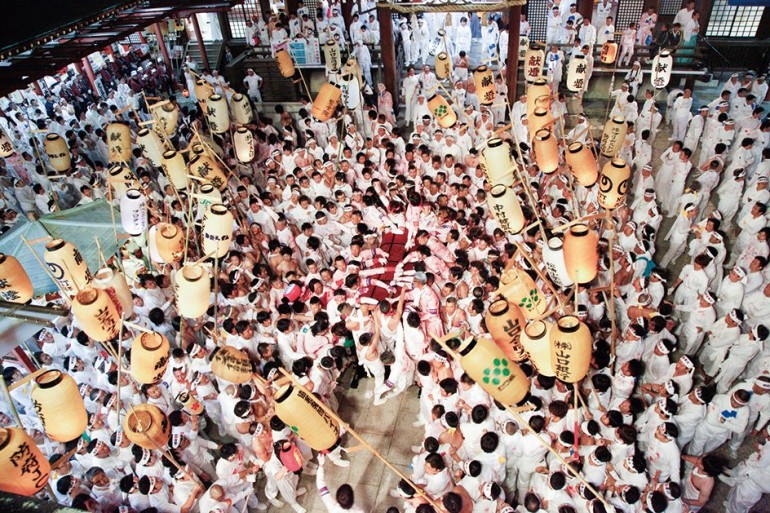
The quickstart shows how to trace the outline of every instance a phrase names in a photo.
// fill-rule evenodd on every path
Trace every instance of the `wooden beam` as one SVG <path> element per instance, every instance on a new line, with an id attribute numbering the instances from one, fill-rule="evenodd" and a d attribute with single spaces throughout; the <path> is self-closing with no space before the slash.
<path id="1" fill-rule="evenodd" d="M 507 63 L 506 67 L 507 71 L 506 79 L 507 83 L 509 105 L 513 105 L 517 101 L 518 95 L 517 91 L 518 81 L 519 61 L 518 56 L 519 52 L 520 26 L 521 6 L 515 6 L 508 9 L 508 30 L 509 34 L 507 59 Z"/>
<path id="2" fill-rule="evenodd" d="M 160 49 L 166 66 L 169 73 L 173 73 L 173 67 L 165 42 L 160 25 L 157 21 L 153 26 L 159 48 Z"/>
<path id="3" fill-rule="evenodd" d="M 191 17 L 196 38 L 197 42 L 201 55 L 205 69 L 210 71 L 211 69 L 206 50 L 203 40 L 198 20 L 195 14 L 191 16 Z"/>
<path id="4" fill-rule="evenodd" d="M 381 50 L 383 65 L 383 82 L 388 92 L 390 92 L 394 101 L 394 110 L 398 112 L 398 105 L 399 92 L 397 89 L 397 80 L 396 57 L 392 18 L 390 9 L 386 7 L 382 7 L 377 5 L 377 15 L 380 27 L 381 43 Z"/>

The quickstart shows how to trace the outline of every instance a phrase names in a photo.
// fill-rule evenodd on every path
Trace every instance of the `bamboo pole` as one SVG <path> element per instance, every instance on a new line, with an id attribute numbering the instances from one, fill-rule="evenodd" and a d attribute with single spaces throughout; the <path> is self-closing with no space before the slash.
<path id="1" fill-rule="evenodd" d="M 544 275 L 535 261 L 524 249 L 518 241 L 514 241 L 514 244 L 522 255 L 529 263 L 533 269 L 533 270 L 538 276 L 551 290 L 556 298 L 561 310 L 564 311 L 564 302 L 559 291 L 556 288 Z M 547 243 L 547 239 L 544 239 L 544 243 Z"/>

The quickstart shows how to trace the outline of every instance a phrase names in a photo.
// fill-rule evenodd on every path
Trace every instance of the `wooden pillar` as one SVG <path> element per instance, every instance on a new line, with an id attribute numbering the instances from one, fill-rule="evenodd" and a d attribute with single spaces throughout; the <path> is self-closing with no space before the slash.
<path id="1" fill-rule="evenodd" d="M 342 6 L 342 15 L 346 25 L 346 27 L 350 27 L 352 21 L 352 14 L 353 2 L 350 0 L 346 2 L 342 3 L 341 8 Z M 360 15 L 360 6 L 359 8 L 359 17 Z"/>
<path id="2" fill-rule="evenodd" d="M 164 38 L 163 37 L 160 25 L 156 22 L 153 26 L 154 31 L 157 39 L 159 48 L 160 50 L 166 66 L 169 73 L 172 73 L 173 68 L 171 59 L 168 53 Z"/>
<path id="3" fill-rule="evenodd" d="M 34 81 L 30 84 L 32 85 L 34 90 L 38 95 L 43 96 L 43 91 L 38 81 Z"/>
<path id="4" fill-rule="evenodd" d="M 520 26 L 521 6 L 517 5 L 508 9 L 508 30 L 509 34 L 508 43 L 507 73 L 506 77 L 507 81 L 508 97 L 509 105 L 513 105 L 518 99 L 517 89 L 518 83 L 519 59 L 518 60 L 520 36 Z"/>
<path id="5" fill-rule="evenodd" d="M 97 88 L 95 80 L 95 75 L 89 59 L 85 56 L 82 60 L 83 68 L 85 71 L 92 88 L 96 96 L 100 98 L 100 94 Z"/>
<path id="6" fill-rule="evenodd" d="M 270 0 L 259 0 L 260 9 L 263 21 L 266 15 L 269 16 L 272 12 L 270 2 Z M 315 14 L 313 14 L 312 20 L 315 21 Z M 267 42 L 262 44 L 268 44 Z"/>
<path id="7" fill-rule="evenodd" d="M 381 43 L 381 52 L 383 64 L 383 83 L 394 99 L 394 103 L 398 103 L 399 93 L 397 89 L 397 83 L 396 54 L 391 11 L 389 8 L 377 6 L 377 14 L 380 27 Z"/>
<path id="8" fill-rule="evenodd" d="M 582 17 L 591 21 L 592 19 L 594 4 L 592 0 L 581 0 L 577 2 L 577 6 L 578 6 L 577 10 L 581 15 Z M 575 28 L 579 31 L 579 27 Z"/>
<path id="9" fill-rule="evenodd" d="M 643 13 L 647 13 L 648 9 L 653 8 L 657 14 L 659 7 L 660 0 L 644 0 L 643 5 Z M 659 17 L 659 22 L 660 20 L 660 15 Z M 702 15 L 703 17 L 703 12 Z"/>
<path id="10" fill-rule="evenodd" d="M 296 13 L 298 9 L 298 0 L 287 0 L 285 1 L 285 5 L 286 13 L 288 14 L 292 13 Z"/>
<path id="11" fill-rule="evenodd" d="M 202 35 L 196 13 L 191 16 L 196 39 L 204 66 L 205 69 L 211 71 L 210 65 L 204 43 L 202 39 Z"/>
<path id="12" fill-rule="evenodd" d="M 699 35 L 705 36 L 707 27 L 710 19 L 711 13 L 713 6 L 713 0 L 700 0 L 696 5 L 696 10 L 698 10 L 700 14 L 700 18 L 699 20 L 700 26 L 699 31 Z M 768 10 L 766 8 L 763 15 L 766 15 Z M 761 20 L 759 30 L 761 30 L 762 24 Z M 759 37 L 759 34 L 756 35 Z"/>
<path id="13" fill-rule="evenodd" d="M 138 36 L 141 44 L 147 44 L 147 40 L 142 29 L 138 32 Z"/>
<path id="14" fill-rule="evenodd" d="M 218 20 L 223 37 L 224 42 L 226 43 L 233 39 L 232 33 L 229 21 L 228 12 L 218 12 L 217 15 Z"/>
<path id="15" fill-rule="evenodd" d="M 765 8 L 761 17 L 758 29 L 755 37 L 759 39 L 765 39 L 770 37 L 770 9 Z M 705 29 L 702 28 L 702 34 L 705 34 Z M 757 101 L 761 102 L 762 98 Z M 704 27 L 707 24 L 703 23 Z"/>

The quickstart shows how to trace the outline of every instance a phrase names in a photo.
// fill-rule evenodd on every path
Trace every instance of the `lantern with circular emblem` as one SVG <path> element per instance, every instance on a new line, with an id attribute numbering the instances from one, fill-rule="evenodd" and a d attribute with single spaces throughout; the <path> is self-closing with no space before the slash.
<path id="1" fill-rule="evenodd" d="M 451 128 L 457 123 L 457 116 L 448 101 L 441 94 L 435 94 L 428 100 L 428 107 L 438 124 L 443 128 Z"/>
<path id="2" fill-rule="evenodd" d="M 575 316 L 569 315 L 560 318 L 551 330 L 549 335 L 551 350 L 551 360 L 555 377 L 567 383 L 576 383 L 585 377 L 589 370 L 592 351 L 592 338 L 589 328 Z"/>
<path id="3" fill-rule="evenodd" d="M 597 276 L 599 259 L 598 248 L 599 235 L 586 224 L 582 223 L 578 223 L 570 227 L 565 235 L 564 242 L 564 256 L 566 268 L 571 279 L 578 283 L 583 284 L 591 282 Z"/>
<path id="4" fill-rule="evenodd" d="M 500 295 L 515 306 L 518 306 L 524 317 L 530 320 L 540 318 L 546 311 L 546 303 L 543 292 L 539 288 L 533 279 L 527 273 L 515 267 L 504 272 L 501 278 L 501 283 L 499 288 L 496 293 Z"/>
<path id="5" fill-rule="evenodd" d="M 51 468 L 49 462 L 26 432 L 17 428 L 0 428 L 0 491 L 25 496 L 31 496 L 44 489 L 49 480 Z"/>
<path id="6" fill-rule="evenodd" d="M 44 255 L 44 259 L 53 277 L 56 281 L 62 291 L 71 297 L 75 296 L 79 290 L 89 285 L 93 278 L 85 260 L 77 248 L 71 243 L 62 239 L 55 239 L 46 244 L 46 251 Z"/>
<path id="7" fill-rule="evenodd" d="M 47 370 L 35 378 L 31 393 L 33 406 L 42 424 L 46 434 L 50 439 L 64 443 L 77 439 L 86 431 L 88 420 L 88 415 L 77 384 L 72 377 L 58 370 Z"/>
<path id="8" fill-rule="evenodd" d="M 619 207 L 622 203 L 625 197 L 628 187 L 631 174 L 631 170 L 624 159 L 615 158 L 605 164 L 599 179 L 599 190 L 597 198 L 599 205 L 603 208 L 610 210 Z"/>
<path id="9" fill-rule="evenodd" d="M 0 253 L 0 299 L 9 302 L 23 304 L 27 302 L 33 297 L 34 292 L 33 286 L 29 277 L 19 260 L 12 256 Z"/>
<path id="10" fill-rule="evenodd" d="M 487 330 L 495 343 L 506 355 L 510 359 L 517 362 L 524 360 L 526 356 L 521 345 L 520 340 L 521 331 L 525 324 L 525 320 L 518 307 L 511 305 L 504 298 L 491 303 L 485 316 L 485 323 Z"/>
<path id="11" fill-rule="evenodd" d="M 159 448 L 164 448 L 169 442 L 171 435 L 171 425 L 167 417 L 157 406 L 145 403 L 134 406 L 128 410 L 124 417 L 123 426 L 123 432 L 128 439 L 135 444 L 145 449 L 151 450 Z"/>

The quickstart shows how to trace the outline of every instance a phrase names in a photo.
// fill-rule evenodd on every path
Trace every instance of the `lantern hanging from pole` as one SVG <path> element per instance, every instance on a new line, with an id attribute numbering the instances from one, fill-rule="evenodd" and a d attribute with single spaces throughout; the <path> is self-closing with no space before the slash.
<path id="1" fill-rule="evenodd" d="M 589 328 L 575 316 L 568 315 L 560 318 L 551 330 L 549 335 L 553 367 L 556 378 L 567 383 L 576 383 L 585 377 L 589 370 L 592 351 L 592 338 Z"/>
<path id="2" fill-rule="evenodd" d="M 103 267 L 96 272 L 92 284 L 94 288 L 106 291 L 111 297 L 114 303 L 119 305 L 124 318 L 130 318 L 133 314 L 133 296 L 125 277 L 120 271 L 116 271 L 109 267 Z"/>
<path id="3" fill-rule="evenodd" d="M 563 240 L 558 237 L 551 237 L 543 247 L 543 261 L 546 267 L 547 273 L 553 283 L 557 286 L 563 288 L 571 286 L 574 283 L 567 271 L 565 260 L 563 245 Z"/>
<path id="4" fill-rule="evenodd" d="M 584 54 L 576 54 L 570 60 L 567 75 L 567 87 L 569 91 L 576 92 L 581 92 L 585 88 L 588 68 L 588 63 Z"/>
<path id="5" fill-rule="evenodd" d="M 514 182 L 514 168 L 515 164 L 513 160 L 510 146 L 506 141 L 496 137 L 489 140 L 486 147 L 482 150 L 478 165 L 482 168 L 485 174 L 492 185 L 499 185 L 512 186 Z"/>
<path id="6" fill-rule="evenodd" d="M 540 129 L 535 135 L 533 142 L 534 149 L 538 166 L 543 173 L 550 174 L 558 170 L 559 164 L 559 157 L 558 146 L 556 138 L 549 129 Z"/>
<path id="7" fill-rule="evenodd" d="M 253 372 L 253 366 L 248 354 L 232 346 L 217 347 L 211 357 L 211 370 L 217 377 L 229 383 L 242 384 L 251 381 Z"/>
<path id="8" fill-rule="evenodd" d="M 334 38 L 330 38 L 323 47 L 325 66 L 330 70 L 340 69 L 342 65 L 341 54 L 339 45 Z"/>
<path id="9" fill-rule="evenodd" d="M 146 197 L 140 190 L 132 188 L 127 190 L 126 194 L 120 201 L 120 208 L 121 224 L 124 230 L 131 236 L 138 236 L 146 231 L 148 222 L 147 218 Z"/>
<path id="10" fill-rule="evenodd" d="M 135 444 L 145 449 L 153 450 L 159 447 L 162 449 L 168 444 L 171 434 L 171 425 L 167 417 L 157 406 L 145 403 L 130 408 L 125 415 L 123 423 L 123 431 L 128 439 Z"/>
<path id="11" fill-rule="evenodd" d="M 550 333 L 553 327 L 553 323 L 538 320 L 530 323 L 525 327 L 521 337 L 521 342 L 528 355 L 530 361 L 541 375 L 552 377 L 555 373 L 553 366 L 550 339 Z"/>
<path id="12" fill-rule="evenodd" d="M 228 253 L 233 233 L 233 224 L 234 218 L 232 213 L 222 204 L 214 204 L 203 217 L 202 222 L 202 245 L 204 254 L 208 255 L 212 258 L 222 258 Z"/>
<path id="13" fill-rule="evenodd" d="M 184 158 L 181 154 L 174 150 L 169 150 L 164 152 L 162 156 L 163 162 L 161 166 L 167 177 L 176 190 L 180 191 L 187 189 L 189 181 L 187 174 L 187 167 L 185 163 Z"/>
<path id="14" fill-rule="evenodd" d="M 602 46 L 600 56 L 600 62 L 606 64 L 610 64 L 614 63 L 618 53 L 618 44 L 613 41 L 606 41 Z"/>
<path id="15" fill-rule="evenodd" d="M 46 135 L 43 146 L 46 154 L 53 169 L 58 172 L 63 172 L 69 170 L 71 167 L 71 161 L 70 152 L 66 140 L 56 133 L 50 133 Z"/>
<path id="16" fill-rule="evenodd" d="M 159 107 L 152 109 L 157 120 L 157 124 L 167 136 L 172 136 L 175 132 L 178 124 L 179 112 L 178 106 L 176 104 L 169 102 L 170 103 L 165 103 Z"/>
<path id="17" fill-rule="evenodd" d="M 529 117 L 533 116 L 536 107 L 543 107 L 549 109 L 551 90 L 547 81 L 545 78 L 538 78 L 527 86 L 527 116 Z"/>
<path id="18" fill-rule="evenodd" d="M 29 277 L 19 260 L 12 256 L 0 253 L 0 299 L 4 301 L 22 304 L 26 303 L 33 297 L 34 293 L 33 286 Z"/>
<path id="19" fill-rule="evenodd" d="M 317 399 L 307 390 L 303 387 L 299 387 L 292 383 L 284 386 L 275 393 L 275 414 L 298 436 L 313 449 L 319 451 L 330 451 L 336 448 L 340 442 L 340 429 L 337 421 L 316 404 Z"/>
<path id="20" fill-rule="evenodd" d="M 435 60 L 435 73 L 437 78 L 441 80 L 447 79 L 452 77 L 453 72 L 452 67 L 452 62 L 449 56 L 446 52 L 441 52 L 436 55 Z"/>
<path id="21" fill-rule="evenodd" d="M 238 160 L 243 163 L 250 163 L 255 157 L 254 141 L 253 136 L 250 130 L 244 127 L 240 127 L 234 132 L 233 139 L 233 143 L 235 150 L 235 154 Z"/>
<path id="22" fill-rule="evenodd" d="M 184 231 L 175 225 L 170 223 L 157 223 L 154 239 L 157 253 L 163 263 L 177 263 L 182 260 L 184 253 Z"/>
<path id="23" fill-rule="evenodd" d="M 99 342 L 106 342 L 117 337 L 119 333 L 119 325 L 121 317 L 118 307 L 113 301 L 109 294 L 104 290 L 94 288 L 89 286 L 78 292 L 73 301 L 71 309 L 76 319 L 88 336 Z"/>
<path id="24" fill-rule="evenodd" d="M 130 366 L 132 375 L 137 382 L 141 384 L 151 384 L 159 382 L 162 378 L 168 365 L 170 350 L 170 344 L 166 337 L 156 332 L 150 333 L 143 332 L 138 336 L 134 338 L 131 348 Z"/>
<path id="25" fill-rule="evenodd" d="M 199 177 L 211 184 L 221 191 L 226 189 L 228 181 L 223 169 L 215 159 L 203 153 L 193 157 L 187 165 L 191 175 Z"/>
<path id="26" fill-rule="evenodd" d="M 627 132 L 627 125 L 623 116 L 616 116 L 606 121 L 600 143 L 600 150 L 603 156 L 610 158 L 615 158 L 622 148 Z"/>
<path id="27" fill-rule="evenodd" d="M 489 337 L 471 337 L 461 342 L 456 351 L 460 357 L 460 365 L 467 374 L 497 401 L 506 406 L 512 406 L 526 398 L 529 390 L 529 382 L 525 374 L 517 364 L 509 359 L 501 349 Z"/>
<path id="28" fill-rule="evenodd" d="M 429 55 L 434 56 L 441 51 L 441 48 L 446 49 L 446 44 L 445 39 L 446 33 L 444 29 L 440 29 L 437 31 L 437 35 L 434 39 L 429 48 Z M 446 19 L 445 25 L 451 26 L 451 13 L 446 13 L 449 15 Z"/>
<path id="29" fill-rule="evenodd" d="M 7 134 L 0 128 L 0 157 L 5 158 L 9 157 L 13 154 L 15 150 L 11 141 Z"/>
<path id="30" fill-rule="evenodd" d="M 524 61 L 526 54 L 529 49 L 529 38 L 526 36 L 520 36 L 518 58 L 519 61 Z"/>
<path id="31" fill-rule="evenodd" d="M 435 94 L 428 100 L 428 108 L 435 118 L 438 124 L 443 128 L 451 128 L 457 123 L 457 116 L 448 101 L 441 94 Z"/>
<path id="32" fill-rule="evenodd" d="M 486 328 L 495 344 L 502 350 L 509 359 L 518 362 L 523 361 L 526 357 L 520 342 L 520 338 L 521 332 L 525 324 L 525 320 L 518 307 L 511 305 L 504 299 L 500 299 L 491 303 L 485 316 Z"/>
<path id="33" fill-rule="evenodd" d="M 31 496 L 43 490 L 48 482 L 51 469 L 49 462 L 39 449 L 32 438 L 23 429 L 13 428 L 0 428 L 0 491 L 25 496 Z"/>
<path id="34" fill-rule="evenodd" d="M 109 163 L 125 162 L 129 162 L 132 156 L 131 147 L 131 139 L 130 128 L 128 124 L 123 122 L 113 122 L 106 126 L 106 134 L 109 153 Z"/>
<path id="35" fill-rule="evenodd" d="M 512 187 L 501 185 L 495 185 L 490 189 L 489 200 L 490 208 L 502 230 L 508 233 L 515 234 L 520 232 L 524 226 L 525 220 L 521 205 L 517 196 Z"/>
<path id="36" fill-rule="evenodd" d="M 203 414 L 205 410 L 203 403 L 199 400 L 192 394 L 185 391 L 178 393 L 176 400 L 182 404 L 183 408 L 190 414 L 199 416 Z"/>
<path id="37" fill-rule="evenodd" d="M 133 173 L 129 167 L 121 163 L 122 164 L 117 164 L 110 168 L 108 172 L 108 182 L 114 192 L 114 199 L 120 200 L 126 193 L 129 188 L 137 188 L 139 185 Z"/>
<path id="38" fill-rule="evenodd" d="M 59 239 L 55 239 L 46 244 L 46 251 L 44 255 L 44 259 L 52 275 L 57 282 L 62 291 L 72 297 L 76 295 L 79 290 L 89 285 L 93 278 L 91 273 L 84 259 L 79 251 L 72 243 Z"/>
<path id="39" fill-rule="evenodd" d="M 218 134 L 222 134 L 228 131 L 230 123 L 228 108 L 226 99 L 223 95 L 213 94 L 208 99 L 205 113 L 208 125 L 212 133 Z"/>
<path id="40" fill-rule="evenodd" d="M 192 264 L 184 266 L 176 272 L 174 278 L 175 300 L 178 312 L 182 316 L 188 318 L 197 318 L 203 315 L 207 310 L 210 304 L 211 284 L 208 272 L 201 264 Z"/>
<path id="41" fill-rule="evenodd" d="M 162 157 L 165 150 L 160 138 L 156 132 L 147 128 L 142 128 L 137 133 L 137 144 L 141 149 L 143 154 L 151 163 L 155 167 L 161 167 L 163 162 Z"/>
<path id="42" fill-rule="evenodd" d="M 491 69 L 487 65 L 483 65 L 476 68 L 473 72 L 473 78 L 480 104 L 483 105 L 491 105 L 496 97 L 496 92 L 494 80 L 494 75 Z"/>
<path id="43" fill-rule="evenodd" d="M 565 235 L 564 242 L 564 258 L 568 273 L 571 279 L 580 284 L 585 284 L 590 282 L 597 276 L 599 259 L 598 248 L 599 235 L 586 224 L 582 223 L 578 223 L 570 227 Z"/>
<path id="44" fill-rule="evenodd" d="M 206 112 L 206 104 L 209 97 L 215 93 L 214 87 L 207 81 L 205 79 L 199 78 L 195 83 L 194 88 L 194 92 L 197 99 L 198 99 L 199 105 L 204 113 Z"/>
<path id="45" fill-rule="evenodd" d="M 44 428 L 46 434 L 50 439 L 64 443 L 77 439 L 85 432 L 88 422 L 88 416 L 77 384 L 71 376 L 57 370 L 47 370 L 36 377 L 31 393 L 34 408 Z"/>
<path id="46" fill-rule="evenodd" d="M 241 125 L 245 125 L 251 123 L 253 120 L 253 110 L 248 97 L 240 93 L 235 93 L 230 99 L 230 111 L 234 122 Z"/>
<path id="47" fill-rule="evenodd" d="M 342 91 L 338 85 L 334 83 L 326 82 L 321 87 L 311 107 L 311 112 L 314 117 L 321 122 L 326 122 L 333 116 L 340 103 L 342 96 Z"/>
<path id="48" fill-rule="evenodd" d="M 673 62 L 673 58 L 669 50 L 662 50 L 653 58 L 651 73 L 651 83 L 655 89 L 664 89 L 668 84 L 671 77 Z"/>
<path id="49" fill-rule="evenodd" d="M 197 201 L 197 206 L 196 215 L 198 219 L 202 218 L 212 205 L 213 204 L 222 202 L 222 196 L 218 189 L 217 189 L 211 184 L 206 183 L 200 186 L 197 192 L 194 196 Z"/>
<path id="50" fill-rule="evenodd" d="M 551 129 L 554 119 L 550 109 L 545 107 L 536 106 L 531 117 L 528 117 L 528 130 L 530 138 L 533 138 L 535 133 L 542 129 Z"/>
<path id="51" fill-rule="evenodd" d="M 500 288 L 495 292 L 503 297 L 510 303 L 519 307 L 524 317 L 530 320 L 536 319 L 542 316 L 546 311 L 546 303 L 543 292 L 539 288 L 533 279 L 524 271 L 514 267 L 502 274 Z"/>
<path id="52" fill-rule="evenodd" d="M 151 262 L 160 263 L 164 263 L 159 254 L 157 248 L 156 240 L 157 228 L 157 224 L 149 227 L 148 233 L 146 238 L 148 254 Z"/>
<path id="53" fill-rule="evenodd" d="M 542 78 L 542 75 L 545 58 L 545 54 L 542 49 L 531 47 L 525 52 L 524 61 L 524 67 L 525 79 L 528 83 L 532 83 Z"/>
<path id="54" fill-rule="evenodd" d="M 341 97 L 342 104 L 349 110 L 354 110 L 361 105 L 361 88 L 359 79 L 357 75 L 353 73 L 346 73 L 341 76 L 337 85 L 340 87 Z"/>
<path id="55" fill-rule="evenodd" d="M 615 158 L 605 164 L 599 179 L 599 191 L 597 199 L 600 206 L 609 210 L 619 207 L 622 203 L 625 197 L 629 183 L 631 171 L 625 160 L 617 158 Z"/>
<path id="56" fill-rule="evenodd" d="M 276 52 L 275 56 L 280 72 L 283 77 L 292 79 L 295 83 L 300 81 L 301 79 L 297 70 L 294 65 L 291 55 L 287 50 L 280 50 Z"/>
<path id="57" fill-rule="evenodd" d="M 576 142 L 569 145 L 565 155 L 566 162 L 576 182 L 583 187 L 590 187 L 595 184 L 598 178 L 598 166 L 593 153 L 587 145 L 579 142 Z"/>

